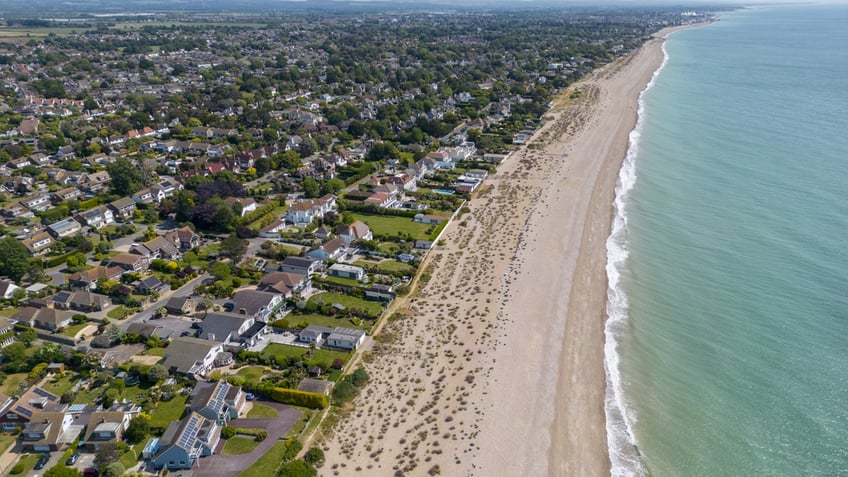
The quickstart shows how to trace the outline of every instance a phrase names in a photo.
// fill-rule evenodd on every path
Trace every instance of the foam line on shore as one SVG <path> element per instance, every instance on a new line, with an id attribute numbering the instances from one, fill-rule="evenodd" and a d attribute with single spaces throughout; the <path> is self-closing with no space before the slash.
<path id="1" fill-rule="evenodd" d="M 622 164 L 615 190 L 614 211 L 611 233 L 606 243 L 607 253 L 606 269 L 608 280 L 607 307 L 607 321 L 605 327 L 605 367 L 607 379 L 605 398 L 606 429 L 612 476 L 648 475 L 640 454 L 633 430 L 636 417 L 624 394 L 621 372 L 620 338 L 628 322 L 628 301 L 620 279 L 627 265 L 627 199 L 636 182 L 635 160 L 638 154 L 645 112 L 644 99 L 647 92 L 654 86 L 656 79 L 669 60 L 664 42 L 662 48 L 663 60 L 640 95 L 638 101 L 638 117 L 636 125 L 629 135 L 629 143 L 626 157 Z"/>

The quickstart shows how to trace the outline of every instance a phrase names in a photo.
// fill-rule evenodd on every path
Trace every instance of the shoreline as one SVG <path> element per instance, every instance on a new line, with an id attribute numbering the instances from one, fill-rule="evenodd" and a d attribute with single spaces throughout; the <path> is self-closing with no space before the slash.
<path id="1" fill-rule="evenodd" d="M 423 266 L 430 279 L 398 305 L 362 362 L 373 378 L 341 421 L 323 437 L 327 460 L 321 475 L 421 475 L 438 472 L 448 475 L 609 475 L 610 469 L 605 422 L 604 326 L 606 319 L 606 243 L 611 227 L 615 184 L 628 148 L 628 137 L 636 123 L 638 97 L 662 61 L 662 39 L 655 37 L 631 55 L 600 68 L 570 88 L 571 98 L 562 95 L 528 145 L 512 153 L 467 205 L 472 212 L 459 216 L 446 231 L 446 246 L 433 249 Z"/>

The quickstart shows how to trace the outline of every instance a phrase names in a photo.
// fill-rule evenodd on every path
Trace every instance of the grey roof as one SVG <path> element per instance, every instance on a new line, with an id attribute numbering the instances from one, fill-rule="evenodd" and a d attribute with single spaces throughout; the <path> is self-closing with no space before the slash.
<path id="1" fill-rule="evenodd" d="M 224 409 L 227 396 L 230 390 L 231 385 L 223 380 L 217 382 L 207 383 L 198 383 L 192 391 L 192 398 L 190 406 L 190 410 L 195 411 L 199 411 L 206 408 L 210 409 L 215 415 L 220 415 Z"/>
<path id="2" fill-rule="evenodd" d="M 252 316 L 234 313 L 218 312 L 207 314 L 203 321 L 201 326 L 202 330 L 200 337 L 208 340 L 212 335 L 214 340 L 225 342 L 233 335 L 237 335 L 239 328 L 248 320 L 252 318 Z"/>
<path id="3" fill-rule="evenodd" d="M 181 337 L 173 339 L 171 344 L 166 348 L 164 366 L 169 370 L 174 368 L 179 372 L 185 373 L 189 372 L 196 362 L 202 360 L 212 349 L 223 344 L 219 342 L 189 337 Z"/>
<path id="4" fill-rule="evenodd" d="M 262 308 L 267 307 L 276 294 L 255 290 L 241 290 L 234 295 L 232 300 L 234 304 L 233 310 L 241 313 L 241 309 L 248 315 L 254 315 L 259 312 Z"/>
<path id="5" fill-rule="evenodd" d="M 306 269 L 313 266 L 314 261 L 307 258 L 300 257 L 288 256 L 283 260 L 282 264 L 287 266 Z"/>

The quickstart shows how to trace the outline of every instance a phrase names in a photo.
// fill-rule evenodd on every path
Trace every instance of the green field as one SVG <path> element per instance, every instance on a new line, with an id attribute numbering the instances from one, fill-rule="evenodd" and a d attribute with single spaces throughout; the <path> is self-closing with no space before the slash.
<path id="1" fill-rule="evenodd" d="M 354 218 L 367 224 L 371 229 L 375 236 L 395 236 L 400 232 L 411 235 L 414 240 L 427 240 L 429 237 L 429 232 L 434 226 L 430 224 L 425 224 L 414 222 L 412 218 L 405 217 L 385 216 L 358 214 L 353 214 Z"/>
<path id="2" fill-rule="evenodd" d="M 239 474 L 239 477 L 272 476 L 276 474 L 276 471 L 280 464 L 286 449 L 286 443 L 283 441 L 278 441 L 261 457 L 249 467 Z"/>
<path id="3" fill-rule="evenodd" d="M 73 376 L 69 373 L 65 373 L 65 375 L 58 378 L 59 379 L 54 378 L 46 382 L 43 387 L 45 390 L 54 394 L 60 396 L 71 390 L 71 389 L 78 379 L 78 376 Z"/>
<path id="4" fill-rule="evenodd" d="M 249 366 L 240 368 L 236 374 L 237 375 L 245 378 L 247 383 L 258 384 L 265 373 L 265 367 L 261 366 Z"/>
<path id="5" fill-rule="evenodd" d="M 288 358 L 303 358 L 310 350 L 306 348 L 280 344 L 276 343 L 271 343 L 260 353 L 264 356 L 274 356 L 279 363 Z M 312 363 L 323 363 L 327 365 L 331 364 L 335 359 L 339 358 L 346 362 L 351 354 L 345 352 L 323 349 L 313 349 L 313 358 L 307 362 Z"/>
<path id="6" fill-rule="evenodd" d="M 66 327 L 61 333 L 63 335 L 72 338 L 76 337 L 76 334 L 89 325 L 89 323 L 82 323 L 78 324 L 72 325 Z"/>
<path id="7" fill-rule="evenodd" d="M 21 391 L 20 384 L 25 383 L 27 378 L 28 373 L 16 373 L 7 375 L 5 379 L 0 387 L 0 393 L 7 394 L 5 395 L 12 396 L 17 394 Z"/>
<path id="8" fill-rule="evenodd" d="M 318 314 L 288 314 L 285 318 L 290 324 L 290 326 L 297 326 L 303 323 L 331 327 L 342 327 L 367 330 L 371 327 L 373 321 L 369 320 L 360 320 L 360 325 L 355 325 L 350 319 Z"/>
<path id="9" fill-rule="evenodd" d="M 20 309 L 18 308 L 5 308 L 7 309 L 0 310 L 0 316 L 9 317 L 10 317 L 14 315 L 20 311 Z"/>
<path id="10" fill-rule="evenodd" d="M 346 307 L 348 312 L 352 309 L 363 310 L 377 317 L 382 311 L 383 307 L 381 303 L 369 301 L 352 296 L 329 292 L 324 292 L 312 296 L 309 300 L 310 303 L 315 303 L 319 305 L 328 304 L 340 304 Z"/>
<path id="11" fill-rule="evenodd" d="M 120 305 L 107 312 L 107 316 L 111 319 L 123 319 L 128 315 L 132 313 L 132 312 L 126 309 L 123 305 Z"/>
<path id="12" fill-rule="evenodd" d="M 278 417 L 278 413 L 276 409 L 267 405 L 263 404 L 257 402 L 253 404 L 251 410 L 247 413 L 247 418 L 268 418 L 272 419 Z"/>

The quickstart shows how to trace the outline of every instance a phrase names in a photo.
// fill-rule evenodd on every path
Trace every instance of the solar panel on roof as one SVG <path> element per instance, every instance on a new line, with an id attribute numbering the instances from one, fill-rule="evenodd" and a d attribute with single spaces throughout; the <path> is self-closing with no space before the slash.
<path id="1" fill-rule="evenodd" d="M 28 417 L 32 417 L 32 411 L 21 406 L 18 406 L 15 410 L 15 411 Z"/>
<path id="2" fill-rule="evenodd" d="M 54 301 L 67 301 L 70 297 L 70 292 L 65 291 L 61 291 L 54 295 Z"/>
<path id="3" fill-rule="evenodd" d="M 34 388 L 34 393 L 40 396 L 45 397 L 49 399 L 55 400 L 56 396 L 40 388 Z"/>

